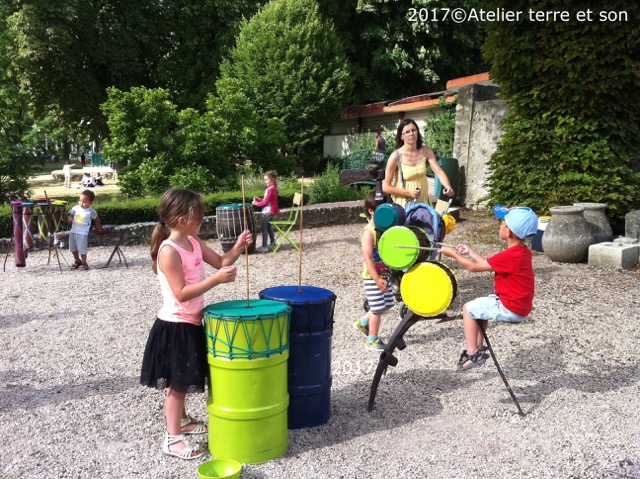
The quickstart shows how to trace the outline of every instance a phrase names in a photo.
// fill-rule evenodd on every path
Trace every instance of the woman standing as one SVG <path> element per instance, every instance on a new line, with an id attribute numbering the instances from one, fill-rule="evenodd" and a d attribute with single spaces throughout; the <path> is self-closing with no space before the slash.
<path id="1" fill-rule="evenodd" d="M 386 166 L 385 175 L 382 185 L 384 192 L 390 194 L 393 200 L 405 208 L 413 202 L 429 204 L 427 175 L 427 162 L 443 186 L 443 193 L 449 197 L 453 197 L 455 193 L 446 174 L 437 161 L 433 150 L 424 144 L 422 136 L 415 121 L 411 119 L 404 119 L 398 126 L 396 137 L 396 151 L 392 153 Z"/>

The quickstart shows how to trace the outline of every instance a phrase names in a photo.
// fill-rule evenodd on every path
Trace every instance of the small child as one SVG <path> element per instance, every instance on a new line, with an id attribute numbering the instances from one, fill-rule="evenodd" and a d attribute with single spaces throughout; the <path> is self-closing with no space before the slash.
<path id="1" fill-rule="evenodd" d="M 192 191 L 184 189 L 171 189 L 164 193 L 159 206 L 160 220 L 153 230 L 151 242 L 152 269 L 158 276 L 163 299 L 163 303 L 149 334 L 143 357 L 140 380 L 141 384 L 165 391 L 166 431 L 161 449 L 164 454 L 187 460 L 197 459 L 205 452 L 191 443 L 185 436 L 208 433 L 205 424 L 194 420 L 185 413 L 186 392 L 203 391 L 208 374 L 206 339 L 203 325 L 204 293 L 220 284 L 236 281 L 236 267 L 232 265 L 253 240 L 251 232 L 246 230 L 240 234 L 233 248 L 221 256 L 209 248 L 198 236 L 205 214 L 205 207 L 201 196 Z M 218 270 L 212 275 L 205 277 L 205 262 Z"/>
<path id="2" fill-rule="evenodd" d="M 524 321 L 531 311 L 534 292 L 534 276 L 531 251 L 523 242 L 537 233 L 538 217 L 528 208 L 522 207 L 507 209 L 496 209 L 495 214 L 502 220 L 499 232 L 500 239 L 507 242 L 507 249 L 486 259 L 464 244 L 460 244 L 456 248 L 444 247 L 438 251 L 454 259 L 469 271 L 474 272 L 494 271 L 495 294 L 473 300 L 463 306 L 463 325 L 467 349 L 462 352 L 458 364 L 458 371 L 464 371 L 484 364 L 489 356 L 484 341 L 483 332 L 487 327 L 487 320 L 514 322 Z"/>
<path id="3" fill-rule="evenodd" d="M 361 238 L 364 265 L 362 277 L 369 310 L 362 318 L 355 320 L 353 326 L 367 336 L 365 349 L 379 351 L 384 349 L 385 345 L 378 337 L 381 315 L 394 306 L 395 301 L 389 281 L 391 272 L 381 259 L 378 250 L 378 233 L 375 228 L 373 217 L 376 206 L 375 192 L 371 192 L 365 200 L 364 205 L 365 214 L 369 221 L 362 231 Z"/>
<path id="4" fill-rule="evenodd" d="M 95 199 L 95 195 L 93 191 L 89 190 L 84 190 L 79 197 L 79 204 L 73 207 L 69 213 L 68 220 L 72 225 L 69 237 L 69 249 L 74 258 L 74 262 L 71 266 L 72 269 L 90 270 L 87 263 L 88 241 L 88 237 L 92 220 L 95 220 L 96 232 L 100 232 L 102 228 L 98 214 L 91 206 Z"/>
<path id="5" fill-rule="evenodd" d="M 272 216 L 280 213 L 278 205 L 278 195 L 276 171 L 267 171 L 264 176 L 264 181 L 267 187 L 265 191 L 264 198 L 254 197 L 252 204 L 262 208 L 262 222 L 261 226 L 262 234 L 262 247 L 255 250 L 259 253 L 266 253 L 269 249 L 268 237 L 272 246 L 275 240 L 273 228 L 270 222 Z"/>

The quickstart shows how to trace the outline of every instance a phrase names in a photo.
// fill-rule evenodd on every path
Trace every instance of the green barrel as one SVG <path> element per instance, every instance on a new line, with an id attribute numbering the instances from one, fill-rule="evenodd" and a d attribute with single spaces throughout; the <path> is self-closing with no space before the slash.
<path id="1" fill-rule="evenodd" d="M 459 192 L 459 169 L 458 160 L 455 158 L 438 158 L 438 163 L 442 168 L 446 174 L 457 196 Z M 435 195 L 437 199 L 448 201 L 450 199 L 443 192 L 444 188 L 436 175 L 434 183 Z"/>
<path id="2" fill-rule="evenodd" d="M 207 402 L 209 421 L 209 450 L 213 457 L 231 459 L 250 464 L 262 463 L 282 456 L 288 448 L 287 413 L 289 398 L 287 383 L 287 360 L 289 356 L 289 327 L 291 307 L 281 302 L 268 300 L 251 300 L 249 306 L 245 300 L 220 302 L 209 306 L 204 311 L 211 385 Z"/>

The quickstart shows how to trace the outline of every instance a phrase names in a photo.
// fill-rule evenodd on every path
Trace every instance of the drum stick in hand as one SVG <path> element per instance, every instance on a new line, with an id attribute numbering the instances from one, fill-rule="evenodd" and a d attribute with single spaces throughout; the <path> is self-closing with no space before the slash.
<path id="1" fill-rule="evenodd" d="M 244 247 L 245 256 L 246 278 L 247 307 L 249 308 L 250 306 L 249 277 L 249 263 L 248 246 L 245 240 Z M 244 174 L 241 178 L 242 192 L 242 200 L 244 223 L 243 234 L 247 229 L 246 203 L 245 198 L 245 191 Z"/>
<path id="2" fill-rule="evenodd" d="M 429 251 L 437 251 L 441 249 L 439 248 L 429 247 L 425 247 L 406 245 L 394 245 L 395 248 L 408 249 L 415 249 Z"/>

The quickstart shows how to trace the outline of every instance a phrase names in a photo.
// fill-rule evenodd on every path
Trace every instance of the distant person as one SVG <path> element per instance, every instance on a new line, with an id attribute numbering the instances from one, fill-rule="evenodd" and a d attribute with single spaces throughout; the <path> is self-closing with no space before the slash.
<path id="1" fill-rule="evenodd" d="M 86 157 L 84 153 L 82 153 L 80 157 L 81 166 L 84 168 L 86 165 Z"/>
<path id="2" fill-rule="evenodd" d="M 273 245 L 275 241 L 274 231 L 270 221 L 272 216 L 280 213 L 278 205 L 278 193 L 276 171 L 267 171 L 264 176 L 264 181 L 267 187 L 263 198 L 255 197 L 251 203 L 255 206 L 262 207 L 262 223 L 261 227 L 262 233 L 262 246 L 255 251 L 261 253 L 265 253 L 269 251 L 269 247 Z M 270 245 L 268 240 L 270 240 Z"/>
<path id="3" fill-rule="evenodd" d="M 364 205 L 365 214 L 369 221 L 362 231 L 361 236 L 361 241 L 364 267 L 361 275 L 368 304 L 370 310 L 361 318 L 355 320 L 354 327 L 366 336 L 365 349 L 379 351 L 384 349 L 385 345 L 378 335 L 382 314 L 394 306 L 395 300 L 390 284 L 391 271 L 381 259 L 378 250 L 378 236 L 373 219 L 373 215 L 376 207 L 375 192 L 371 192 L 365 200 Z"/>
<path id="4" fill-rule="evenodd" d="M 97 175 L 93 177 L 93 181 L 95 186 L 104 186 L 103 178 L 100 172 L 99 171 L 95 174 Z"/>
<path id="5" fill-rule="evenodd" d="M 413 119 L 404 119 L 398 126 L 396 137 L 396 151 L 391 154 L 388 161 L 382 186 L 384 192 L 392 196 L 393 201 L 406 208 L 410 203 L 421 203 L 430 204 L 428 193 L 427 168 L 428 164 L 443 186 L 443 193 L 449 197 L 453 197 L 455 192 L 446 173 L 438 163 L 433 150 L 424 144 L 418 126 Z"/>
<path id="6" fill-rule="evenodd" d="M 92 177 L 91 176 L 88 172 L 84 172 L 82 180 L 81 183 L 82 187 L 87 187 L 91 188 L 95 187 L 95 184 Z"/>
<path id="7" fill-rule="evenodd" d="M 66 162 L 62 169 L 64 177 L 64 186 L 67 188 L 71 188 L 72 165 L 71 165 L 70 161 L 66 161 Z"/>
<path id="8" fill-rule="evenodd" d="M 534 277 L 531 252 L 524 242 L 537 233 L 538 218 L 529 208 L 518 207 L 505 210 L 496 209 L 495 214 L 502 220 L 499 232 L 500 239 L 507 242 L 507 249 L 486 259 L 464 244 L 457 245 L 455 249 L 450 247 L 444 247 L 438 251 L 454 260 L 471 272 L 494 272 L 495 294 L 478 298 L 467 303 L 462 307 L 464 333 L 467 349 L 462 352 L 457 366 L 459 371 L 467 370 L 484 364 L 489 357 L 484 341 L 483 331 L 487 328 L 488 320 L 511 322 L 523 322 L 531 312 L 534 293 Z"/>
<path id="9" fill-rule="evenodd" d="M 70 269 L 90 270 L 87 263 L 88 243 L 88 237 L 92 221 L 95 221 L 96 228 L 96 232 L 100 232 L 102 229 L 99 217 L 97 213 L 91 206 L 95 199 L 95 195 L 93 191 L 89 190 L 84 190 L 79 197 L 79 203 L 70 210 L 68 217 L 68 222 L 72 223 L 69 239 L 69 249 L 75 260 Z"/>
<path id="10" fill-rule="evenodd" d="M 385 158 L 386 142 L 385 138 L 384 138 L 379 130 L 374 131 L 375 141 L 375 150 L 374 152 L 376 162 L 383 162 Z"/>
<path id="11" fill-rule="evenodd" d="M 375 139 L 375 151 L 384 153 L 386 149 L 386 141 L 379 130 L 374 131 Z"/>
<path id="12" fill-rule="evenodd" d="M 160 218 L 152 233 L 151 244 L 152 270 L 157 274 L 163 302 L 148 336 L 142 361 L 140 384 L 164 391 L 166 429 L 162 445 L 162 453 L 186 460 L 192 460 L 204 455 L 203 449 L 188 439 L 186 435 L 207 434 L 207 429 L 204 423 L 196 421 L 185 413 L 185 400 L 188 392 L 204 391 L 209 371 L 205 332 L 202 321 L 205 302 L 205 293 L 220 284 L 234 282 L 236 278 L 236 268 L 233 264 L 253 240 L 251 232 L 247 229 L 240 234 L 233 248 L 221 256 L 210 248 L 198 237 L 205 214 L 205 206 L 201 197 L 195 192 L 184 189 L 169 189 L 162 197 L 158 210 Z M 218 270 L 209 276 L 205 276 L 205 263 Z"/>

